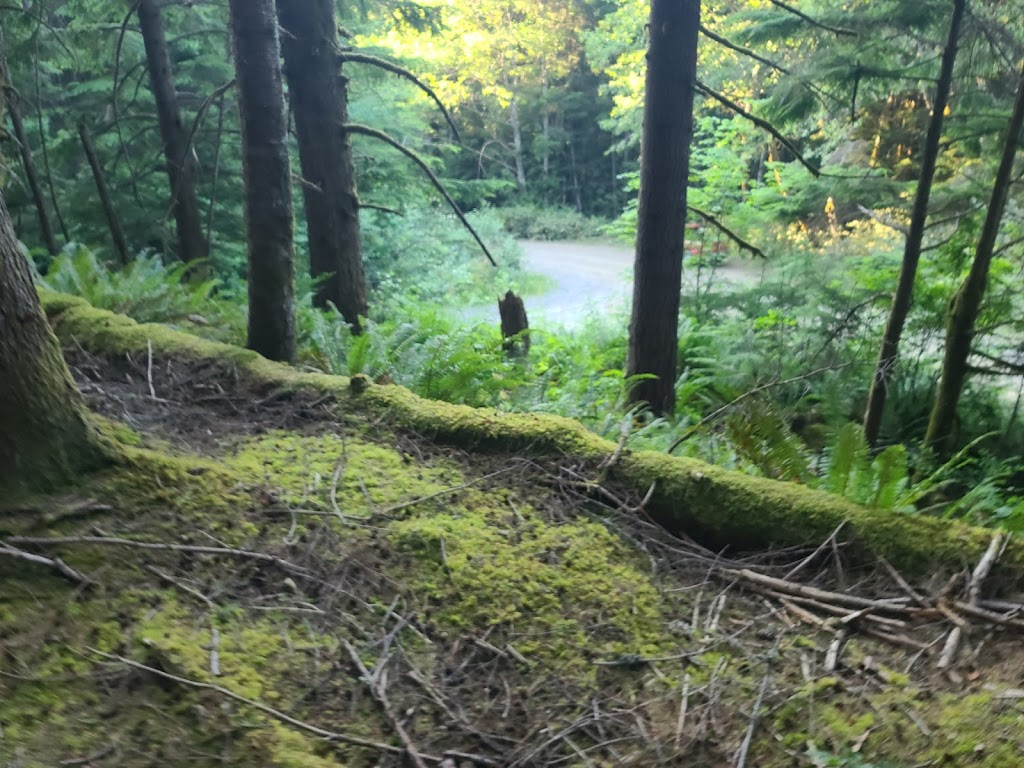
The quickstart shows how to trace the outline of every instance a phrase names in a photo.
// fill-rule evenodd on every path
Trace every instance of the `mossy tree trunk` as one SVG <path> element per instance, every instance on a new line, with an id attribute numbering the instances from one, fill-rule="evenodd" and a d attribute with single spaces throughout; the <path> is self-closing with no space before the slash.
<path id="1" fill-rule="evenodd" d="M 208 254 L 208 246 L 203 231 L 203 223 L 196 191 L 196 162 L 182 118 L 173 77 L 171 61 L 160 10 L 156 0 L 140 0 L 138 14 L 146 52 L 149 77 L 156 104 L 158 120 L 170 188 L 172 208 L 176 223 L 179 259 L 188 262 L 205 259 Z"/>
<path id="2" fill-rule="evenodd" d="M 368 310 L 366 281 L 360 243 L 359 206 L 351 144 L 342 127 L 347 121 L 347 84 L 338 61 L 337 26 L 333 0 L 277 0 L 279 18 L 283 32 L 281 45 L 299 149 L 304 204 L 308 229 L 311 273 L 314 278 L 324 278 L 314 297 L 314 303 L 322 308 L 332 303 L 356 332 Z"/>
<path id="3" fill-rule="evenodd" d="M 644 119 L 641 148 L 641 161 L 632 316 L 630 326 L 627 368 L 628 376 L 652 375 L 632 388 L 630 401 L 646 403 L 657 413 L 671 414 L 674 410 L 678 328 L 690 145 L 693 131 L 693 102 L 696 78 L 698 29 L 700 13 L 700 0 L 652 0 L 649 24 Z"/>
<path id="4" fill-rule="evenodd" d="M 922 151 L 921 167 L 898 281 L 870 388 L 864 420 L 864 435 L 869 445 L 875 446 L 879 436 L 889 384 L 893 378 L 902 334 L 913 301 L 913 293 L 927 219 L 930 194 L 938 159 L 945 112 L 952 86 L 955 61 L 957 56 L 961 24 L 965 12 L 966 0 L 954 0 L 950 25 L 940 67 L 940 72 L 932 105 L 932 110 Z"/>
<path id="5" fill-rule="evenodd" d="M 241 120 L 248 256 L 248 347 L 273 360 L 291 361 L 295 352 L 293 215 L 290 168 L 287 146 L 287 120 L 283 93 L 277 13 L 274 0 L 230 0 L 231 28 L 235 54 Z"/>
<path id="6" fill-rule="evenodd" d="M 29 266 L 20 249 L 3 197 L 0 195 L 0 493 L 47 489 L 68 482 L 77 474 L 102 464 L 107 455 L 97 434 L 89 422 L 84 402 L 64 362 L 59 344 L 42 311 Z"/>
<path id="7" fill-rule="evenodd" d="M 933 449 L 939 458 L 945 458 L 952 452 L 954 440 L 954 425 L 959 401 L 968 371 L 968 362 L 974 337 L 974 330 L 985 294 L 989 269 L 1012 182 L 1014 164 L 1024 125 L 1024 69 L 1023 69 L 990 201 L 969 274 L 954 296 L 948 313 L 943 368 L 925 439 L 925 445 Z"/>

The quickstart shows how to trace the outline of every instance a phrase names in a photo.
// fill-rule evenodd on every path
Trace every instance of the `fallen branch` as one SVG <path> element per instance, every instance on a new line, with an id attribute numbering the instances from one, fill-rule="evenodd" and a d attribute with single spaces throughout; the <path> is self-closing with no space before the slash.
<path id="1" fill-rule="evenodd" d="M 223 547 L 146 542 L 107 536 L 84 536 L 38 537 L 16 536 L 8 538 L 8 542 L 34 546 L 56 546 L 74 544 L 119 546 L 149 550 L 183 552 L 198 554 L 225 555 L 256 560 L 273 564 L 285 570 L 303 575 L 309 574 L 306 569 L 276 556 L 260 552 Z"/>
<path id="2" fill-rule="evenodd" d="M 1004 548 L 1006 539 L 1002 531 L 998 531 L 993 535 L 988 548 L 972 573 L 968 587 L 968 600 L 965 605 L 973 610 L 978 610 L 977 606 L 980 599 L 982 585 Z M 949 668 L 953 663 L 956 657 L 963 632 L 963 626 L 957 625 L 950 631 L 938 663 L 938 668 L 944 670 Z"/>
<path id="3" fill-rule="evenodd" d="M 49 558 L 21 550 L 0 539 L 0 555 L 7 556 L 42 565 L 54 569 L 63 577 L 76 584 L 83 585 L 92 583 L 90 579 L 67 565 L 59 558 Z"/>
<path id="4" fill-rule="evenodd" d="M 93 654 L 192 688 L 211 691 L 245 704 L 292 726 L 330 741 L 337 741 L 399 755 L 405 754 L 405 750 L 399 747 L 321 728 L 310 723 L 300 720 L 269 706 L 243 696 L 223 687 L 186 678 L 166 672 L 121 656 L 103 652 L 93 648 L 86 649 Z M 440 763 L 442 758 L 431 756 L 424 756 L 432 762 Z"/>
<path id="5" fill-rule="evenodd" d="M 404 745 L 404 751 L 417 768 L 427 768 L 422 755 L 395 713 L 385 692 L 378 682 L 378 678 L 373 675 L 363 663 L 354 647 L 346 639 L 343 643 L 349 656 L 374 698 L 378 703 L 388 719 L 395 733 Z"/>

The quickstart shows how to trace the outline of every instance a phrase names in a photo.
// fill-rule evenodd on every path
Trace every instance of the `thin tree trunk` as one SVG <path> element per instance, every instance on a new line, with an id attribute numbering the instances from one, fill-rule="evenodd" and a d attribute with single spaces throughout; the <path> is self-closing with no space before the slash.
<path id="1" fill-rule="evenodd" d="M 39 42 L 44 21 L 40 15 L 35 34 L 34 59 L 34 82 L 36 113 L 36 124 L 44 170 L 50 195 L 51 204 L 65 242 L 70 242 L 69 230 L 62 214 L 55 188 L 54 179 L 48 153 L 46 131 L 44 127 L 42 104 L 41 71 L 42 56 Z"/>
<path id="2" fill-rule="evenodd" d="M 103 465 L 109 455 L 88 418 L 84 402 L 61 355 L 61 348 L 42 311 L 29 267 L 20 250 L 4 200 L 0 194 L 0 492 L 3 496 L 31 490 L 47 490 L 69 482 L 79 473 Z"/>
<path id="3" fill-rule="evenodd" d="M 952 451 L 957 408 L 966 377 L 976 321 L 985 295 L 989 270 L 1012 181 L 1014 164 L 1024 125 L 1024 67 L 1023 69 L 992 194 L 969 274 L 953 298 L 948 314 L 945 352 L 942 372 L 925 439 L 925 445 L 932 448 L 939 458 L 946 458 Z"/>
<path id="4" fill-rule="evenodd" d="M 527 187 L 527 181 L 525 171 L 525 167 L 522 132 L 522 128 L 519 113 L 517 100 L 513 96 L 509 108 L 509 117 L 511 126 L 513 133 L 513 146 L 517 185 L 520 191 L 525 191 Z"/>
<path id="5" fill-rule="evenodd" d="M 234 44 L 240 110 L 245 190 L 245 207 L 248 247 L 248 297 L 249 301 L 248 346 L 270 359 L 291 361 L 295 353 L 293 218 L 290 169 L 287 145 L 287 118 L 282 86 L 277 14 L 274 0 L 230 0 L 231 31 Z"/>
<path id="6" fill-rule="evenodd" d="M 571 172 L 572 178 L 572 187 L 574 195 L 575 208 L 578 214 L 583 212 L 581 189 L 577 168 L 574 145 L 571 137 L 569 143 Z"/>
<path id="7" fill-rule="evenodd" d="M 6 99 L 6 108 L 11 120 L 15 138 L 18 143 L 26 180 L 37 214 L 41 237 L 48 252 L 52 255 L 57 255 L 60 251 L 47 209 L 43 190 L 33 158 L 20 111 L 19 98 L 12 85 L 6 59 L 0 61 L 0 76 L 3 80 Z"/>
<path id="8" fill-rule="evenodd" d="M 939 152 L 945 111 L 952 86 L 954 67 L 957 54 L 961 23 L 965 12 L 966 0 L 955 0 L 948 36 L 942 58 L 933 107 L 922 152 L 921 169 L 910 222 L 897 289 L 894 296 L 877 363 L 870 388 L 864 421 L 864 434 L 869 445 L 875 445 L 878 439 L 888 387 L 893 377 L 902 333 L 913 301 L 913 292 L 927 218 L 930 194 Z"/>
<path id="9" fill-rule="evenodd" d="M 156 104 L 158 118 L 171 194 L 171 202 L 176 224 L 179 258 L 186 262 L 205 259 L 208 254 L 208 244 L 203 232 L 203 223 L 196 190 L 197 170 L 195 156 L 183 123 L 173 78 L 171 61 L 159 7 L 156 0 L 139 0 L 138 14 L 146 52 L 149 77 Z"/>
<path id="10" fill-rule="evenodd" d="M 360 240 L 359 206 L 351 144 L 342 127 L 347 121 L 347 83 L 337 62 L 337 24 L 332 0 L 278 0 L 279 19 L 284 32 L 282 43 L 291 107 L 294 115 L 303 183 L 302 188 L 308 229 L 311 273 L 314 278 L 324 278 L 314 297 L 315 306 L 322 307 L 333 304 L 353 329 L 358 331 L 368 311 L 367 290 Z"/>
<path id="11" fill-rule="evenodd" d="M 100 202 L 110 230 L 118 261 L 123 266 L 128 264 L 131 260 L 125 235 L 115 208 L 111 199 L 102 167 L 99 162 L 89 129 L 83 119 L 78 122 L 78 129 L 82 145 L 92 172 Z"/>
<path id="12" fill-rule="evenodd" d="M 649 40 L 645 86 L 645 104 L 641 151 L 641 180 L 639 196 L 633 300 L 627 364 L 627 376 L 647 375 L 655 377 L 641 380 L 629 391 L 632 403 L 646 403 L 658 414 L 670 414 L 674 411 L 678 324 L 686 211 L 686 197 L 696 75 L 698 29 L 700 12 L 700 0 L 652 0 L 648 30 Z"/>

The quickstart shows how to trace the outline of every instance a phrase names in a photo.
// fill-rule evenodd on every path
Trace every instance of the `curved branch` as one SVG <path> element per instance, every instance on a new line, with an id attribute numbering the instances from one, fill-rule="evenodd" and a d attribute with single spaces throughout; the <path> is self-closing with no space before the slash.
<path id="1" fill-rule="evenodd" d="M 732 230 L 727 227 L 715 216 L 701 209 L 688 204 L 687 209 L 692 212 L 717 229 L 740 248 L 747 251 L 760 258 L 768 260 L 767 254 L 759 248 L 744 239 Z"/>
<path id="2" fill-rule="evenodd" d="M 402 145 L 392 137 L 377 129 L 359 124 L 346 123 L 341 127 L 344 131 L 377 139 L 389 145 L 413 161 L 428 177 L 434 186 L 444 198 L 463 225 L 472 235 L 492 265 L 498 267 L 497 263 L 484 243 L 439 179 L 430 169 L 426 163 L 417 153 Z"/>
<path id="3" fill-rule="evenodd" d="M 695 83 L 696 90 L 717 101 L 727 108 L 735 112 L 770 134 L 791 152 L 796 158 L 815 178 L 821 175 L 820 169 L 805 159 L 799 149 L 775 127 L 765 120 L 754 115 L 724 95 L 708 87 L 699 80 Z"/>
<path id="4" fill-rule="evenodd" d="M 443 115 L 456 140 L 462 142 L 459 133 L 448 111 L 440 99 L 432 89 L 409 71 L 398 65 L 376 56 L 354 52 L 344 52 L 338 55 L 339 64 L 347 62 L 368 64 L 377 67 L 408 80 L 417 86 L 433 100 Z"/>
<path id="5" fill-rule="evenodd" d="M 780 0 L 769 0 L 769 2 L 777 7 L 794 15 L 806 22 L 814 26 L 841 36 L 858 37 L 858 33 L 851 30 L 832 26 L 817 20 Z"/>

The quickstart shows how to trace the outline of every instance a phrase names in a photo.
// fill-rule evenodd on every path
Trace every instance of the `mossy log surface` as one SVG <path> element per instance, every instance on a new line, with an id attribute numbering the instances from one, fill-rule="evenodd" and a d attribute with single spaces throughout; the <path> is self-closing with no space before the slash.
<path id="1" fill-rule="evenodd" d="M 794 484 L 753 477 L 694 460 L 652 452 L 626 450 L 610 470 L 610 480 L 643 496 L 655 485 L 646 510 L 661 525 L 714 545 L 743 549 L 795 546 L 821 542 L 845 521 L 840 537 L 868 556 L 883 556 L 900 569 L 916 574 L 938 569 L 958 569 L 978 561 L 991 539 L 991 531 L 954 522 L 861 507 L 832 495 Z M 154 355 L 170 356 L 217 366 L 266 390 L 282 389 L 332 395 L 341 409 L 387 418 L 395 427 L 413 430 L 434 440 L 475 450 L 538 457 L 565 455 L 600 461 L 615 451 L 616 445 L 590 432 L 579 422 L 552 415 L 514 414 L 426 400 L 396 385 L 376 385 L 364 376 L 352 378 L 304 372 L 268 360 L 249 350 L 206 340 L 161 325 L 139 324 L 129 318 L 93 308 L 82 299 L 43 291 L 41 295 L 44 308 L 61 340 L 81 344 L 89 352 L 101 355 L 146 354 L 151 345 Z M 1011 539 L 990 581 L 1020 582 L 1024 573 L 1024 545 Z"/>

